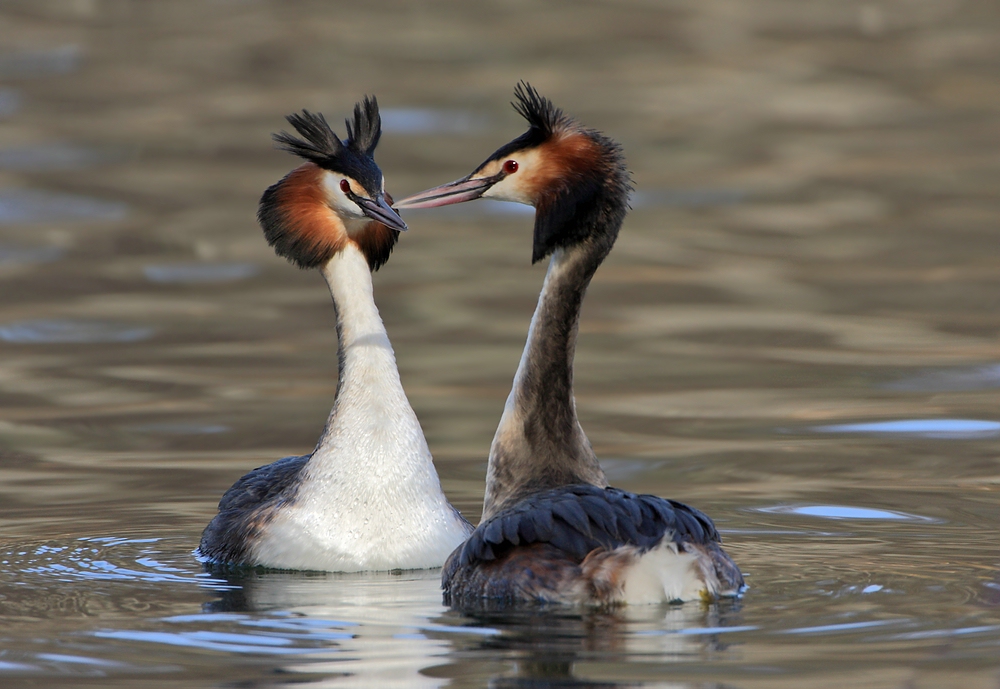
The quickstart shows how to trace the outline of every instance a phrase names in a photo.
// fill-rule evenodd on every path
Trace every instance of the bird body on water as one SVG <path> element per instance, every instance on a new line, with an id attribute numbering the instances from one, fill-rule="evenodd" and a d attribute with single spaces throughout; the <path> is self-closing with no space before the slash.
<path id="1" fill-rule="evenodd" d="M 372 156 L 380 134 L 380 121 L 376 100 L 367 98 L 355 108 L 353 127 L 348 121 L 348 141 L 341 142 L 322 116 L 305 112 L 288 118 L 303 139 L 283 133 L 274 137 L 282 147 L 308 161 L 264 192 L 257 215 L 268 241 L 279 254 L 304 268 L 317 267 L 327 282 L 337 314 L 339 372 L 335 403 L 317 447 L 309 455 L 289 457 L 256 469 L 239 479 L 221 498 L 218 513 L 204 531 L 198 552 L 209 561 L 224 565 L 251 565 L 287 569 L 345 571 L 437 568 L 469 534 L 472 528 L 445 499 L 423 432 L 402 387 L 391 345 L 373 298 L 371 273 L 385 263 L 405 224 L 391 207 L 381 173 Z"/>
<path id="2" fill-rule="evenodd" d="M 721 547 L 720 537 L 712 521 L 701 512 L 676 501 L 612 489 L 577 418 L 573 387 L 573 363 L 581 304 L 590 280 L 611 249 L 627 212 L 631 180 L 619 145 L 598 132 L 583 128 L 524 82 L 515 90 L 515 108 L 530 124 L 527 132 L 499 149 L 467 177 L 408 197 L 397 204 L 401 208 L 426 208 L 486 198 L 526 203 L 536 208 L 532 262 L 551 257 L 520 363 L 490 450 L 482 521 L 467 542 L 451 553 L 442 575 L 446 603 L 462 609 L 532 602 L 603 604 L 662 602 L 737 595 L 744 585 L 741 572 Z"/>

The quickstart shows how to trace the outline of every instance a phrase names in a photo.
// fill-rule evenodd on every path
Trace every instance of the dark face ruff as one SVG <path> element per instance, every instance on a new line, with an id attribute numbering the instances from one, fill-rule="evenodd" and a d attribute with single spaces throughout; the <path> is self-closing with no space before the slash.
<path id="1" fill-rule="evenodd" d="M 602 257 L 611 249 L 628 208 L 627 199 L 632 187 L 620 145 L 596 131 L 583 128 L 527 83 L 521 81 L 515 89 L 514 109 L 528 121 L 528 131 L 497 150 L 476 171 L 492 161 L 504 161 L 522 151 L 546 147 L 561 175 L 546 188 L 541 190 L 537 201 L 533 239 L 532 262 L 538 262 L 560 247 L 566 248 L 592 239 L 599 243 Z M 585 145 L 563 145 L 572 137 L 585 137 Z"/>
<path id="2" fill-rule="evenodd" d="M 379 222 L 387 208 L 383 203 L 383 175 L 372 157 L 381 134 L 380 117 L 376 100 L 367 97 L 355 106 L 353 122 L 346 121 L 348 139 L 343 141 L 334 133 L 322 114 L 306 111 L 288 116 L 288 121 L 302 138 L 283 132 L 273 136 L 279 147 L 308 161 L 320 169 L 344 175 L 363 187 L 369 198 L 363 198 L 349 191 L 347 195 L 373 222 L 355 239 L 365 255 L 372 270 L 376 270 L 387 261 L 400 232 Z M 307 165 L 291 173 L 263 193 L 258 210 L 258 218 L 268 242 L 277 253 L 303 268 L 319 267 L 343 247 L 343 241 L 316 230 L 316 224 L 310 221 L 310 210 L 327 204 L 318 187 L 312 187 L 318 180 L 308 179 Z"/>
<path id="3" fill-rule="evenodd" d="M 586 242 L 595 244 L 596 254 L 602 260 L 612 248 L 628 209 L 628 197 L 631 190 L 630 178 L 619 144 L 592 130 L 581 130 L 578 135 L 589 139 L 588 152 L 585 158 L 567 158 L 561 166 L 564 172 L 560 181 L 541 193 L 537 202 L 533 238 L 532 263 L 538 262 L 558 248 L 569 248 Z"/>
<path id="4" fill-rule="evenodd" d="M 602 246 L 601 258 L 609 252 L 617 237 L 618 230 L 628 210 L 627 200 L 631 189 L 630 176 L 617 143 L 591 130 L 580 130 L 574 135 L 588 140 L 586 157 L 575 156 L 572 152 L 561 151 L 560 142 L 543 136 L 538 130 L 532 129 L 494 153 L 480 169 L 490 162 L 516 158 L 518 152 L 541 146 L 549 146 L 548 154 L 560 159 L 555 166 L 561 171 L 559 177 L 539 191 L 535 204 L 535 220 L 533 236 L 532 264 L 542 260 L 558 248 L 568 248 L 590 240 Z"/>

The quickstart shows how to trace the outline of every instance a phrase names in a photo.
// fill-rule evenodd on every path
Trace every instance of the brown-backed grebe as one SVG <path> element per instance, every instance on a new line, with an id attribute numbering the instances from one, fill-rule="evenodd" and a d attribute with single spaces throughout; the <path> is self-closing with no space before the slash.
<path id="1" fill-rule="evenodd" d="M 612 248 L 628 209 L 631 180 L 619 145 L 596 131 L 583 128 L 524 82 L 515 90 L 515 108 L 529 123 L 528 131 L 499 149 L 468 176 L 399 201 L 399 208 L 426 208 L 485 198 L 519 202 L 536 208 L 532 260 L 551 259 L 514 382 L 490 450 L 482 521 L 465 544 L 454 550 L 443 570 L 445 602 L 459 608 L 526 602 L 610 604 L 711 599 L 739 594 L 744 582 L 739 569 L 721 547 L 719 535 L 710 517 L 677 501 L 610 488 L 589 441 L 577 419 L 573 389 L 573 363 L 581 303 L 590 280 Z"/>
<path id="2" fill-rule="evenodd" d="M 387 261 L 400 233 L 407 226 L 391 207 L 391 197 L 385 193 L 383 174 L 372 158 L 382 130 L 376 99 L 367 98 L 355 107 L 353 122 L 347 121 L 347 141 L 341 141 L 322 115 L 305 111 L 287 118 L 302 138 L 283 133 L 274 136 L 280 147 L 308 161 L 263 192 L 257 216 L 267 240 L 277 253 L 303 268 L 319 268 L 329 287 L 337 314 L 339 375 L 334 405 L 321 438 L 311 454 L 286 458 L 256 469 L 239 479 L 221 498 L 218 514 L 204 530 L 199 549 L 201 556 L 214 563 L 308 570 L 349 571 L 433 568 L 442 565 L 450 553 L 467 538 L 473 527 L 446 501 L 420 425 L 401 385 L 393 351 L 373 298 L 371 273 Z"/>

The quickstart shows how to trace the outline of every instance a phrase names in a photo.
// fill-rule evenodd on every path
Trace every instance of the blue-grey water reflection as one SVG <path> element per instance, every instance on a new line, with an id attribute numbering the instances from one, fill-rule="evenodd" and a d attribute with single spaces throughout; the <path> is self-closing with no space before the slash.
<path id="1" fill-rule="evenodd" d="M 0 88 L 0 117 L 8 117 L 17 112 L 20 108 L 22 100 L 19 92 L 13 89 L 5 88 Z"/>
<path id="2" fill-rule="evenodd" d="M 149 281 L 157 283 L 217 283 L 241 280 L 254 276 L 259 272 L 256 265 L 243 263 L 205 264 L 148 265 L 143 267 L 143 273 Z"/>
<path id="3" fill-rule="evenodd" d="M 152 327 L 132 326 L 123 324 L 81 321 L 75 320 L 34 320 L 0 324 L 0 340 L 12 343 L 30 344 L 63 343 L 78 343 L 82 344 L 116 342 L 135 342 L 149 338 L 154 332 Z"/>
<path id="4" fill-rule="evenodd" d="M 923 372 L 884 385 L 885 389 L 898 391 L 919 392 L 954 391 L 987 389 L 1000 387 L 1000 364 L 990 364 L 982 366 L 966 367 Z"/>
<path id="5" fill-rule="evenodd" d="M 32 247 L 6 246 L 0 245 L 0 267 L 51 262 L 65 256 L 65 249 L 58 247 Z"/>
<path id="6" fill-rule="evenodd" d="M 489 123 L 489 119 L 466 112 L 439 110 L 424 108 L 397 108 L 381 108 L 382 125 L 385 132 L 392 134 L 460 134 L 484 129 Z"/>
<path id="7" fill-rule="evenodd" d="M 870 508 L 834 505 L 783 505 L 771 507 L 757 508 L 762 512 L 778 514 L 792 514 L 838 520 L 843 519 L 874 520 L 906 520 L 929 521 L 929 518 L 895 511 L 883 510 Z"/>
<path id="8" fill-rule="evenodd" d="M 68 44 L 55 47 L 34 47 L 19 51 L 4 52 L 0 53 L 0 78 L 27 78 L 66 74 L 71 72 L 78 68 L 81 57 L 81 49 L 79 45 Z"/>
<path id="9" fill-rule="evenodd" d="M 0 169 L 17 171 L 34 172 L 83 169 L 103 162 L 110 157 L 98 151 L 68 144 L 51 143 L 34 146 L 25 146 L 0 149 Z"/>
<path id="10" fill-rule="evenodd" d="M 76 195 L 62 194 L 25 189 L 0 189 L 0 224 L 37 224 L 64 221 L 116 221 L 124 218 L 126 214 L 126 206 L 122 203 L 106 201 Z"/>
<path id="11" fill-rule="evenodd" d="M 907 419 L 903 420 L 827 425 L 813 428 L 818 432 L 835 433 L 907 434 L 946 439 L 980 438 L 1000 435 L 1000 422 L 970 419 Z"/>

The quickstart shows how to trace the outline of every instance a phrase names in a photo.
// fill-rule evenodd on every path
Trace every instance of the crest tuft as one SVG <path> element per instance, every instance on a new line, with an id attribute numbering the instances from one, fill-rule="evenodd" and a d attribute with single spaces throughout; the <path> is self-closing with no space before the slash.
<path id="1" fill-rule="evenodd" d="M 571 125 L 572 121 L 562 110 L 558 108 L 548 99 L 540 95 L 536 89 L 522 79 L 517 85 L 514 93 L 516 101 L 511 103 L 517 113 L 527 120 L 531 129 L 538 130 L 547 137 Z"/>
<path id="2" fill-rule="evenodd" d="M 319 165 L 340 154 L 344 146 L 321 113 L 313 113 L 304 109 L 301 114 L 297 113 L 287 116 L 286 119 L 303 138 L 298 138 L 284 131 L 273 135 L 273 139 L 277 143 L 279 148 Z"/>
<path id="3" fill-rule="evenodd" d="M 353 127 L 349 120 L 345 120 L 348 138 L 347 144 L 353 151 L 372 157 L 381 135 L 381 120 L 377 100 L 374 96 L 365 96 L 362 102 L 355 105 Z"/>
<path id="4" fill-rule="evenodd" d="M 287 120 L 302 138 L 283 131 L 272 136 L 279 148 L 328 169 L 337 168 L 337 159 L 343 157 L 345 151 L 371 158 L 381 136 L 381 120 L 376 98 L 367 96 L 355 105 L 353 120 L 346 120 L 347 140 L 342 142 L 323 115 L 306 110 L 287 116 Z"/>

